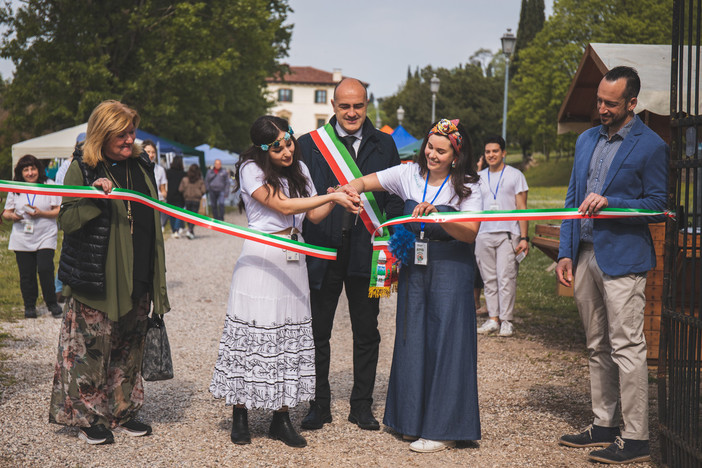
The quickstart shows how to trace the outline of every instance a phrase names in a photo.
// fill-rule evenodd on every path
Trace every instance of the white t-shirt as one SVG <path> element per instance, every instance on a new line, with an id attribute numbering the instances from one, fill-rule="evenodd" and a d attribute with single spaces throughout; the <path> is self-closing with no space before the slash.
<path id="1" fill-rule="evenodd" d="M 376 173 L 381 186 L 387 191 L 396 195 L 405 200 L 411 199 L 418 202 L 422 202 L 425 184 L 425 179 L 421 177 L 419 164 L 414 163 L 407 163 L 398 165 Z M 430 202 L 434 205 L 443 205 L 450 206 L 459 211 L 480 211 L 482 208 L 479 184 L 467 184 L 470 188 L 472 193 L 459 204 L 457 196 L 449 179 L 439 192 L 440 186 L 428 185 L 425 201 Z M 438 196 L 433 200 L 438 191 Z"/>
<path id="2" fill-rule="evenodd" d="M 166 173 L 164 168 L 158 164 L 155 164 L 154 169 L 155 180 L 157 185 L 156 189 L 158 193 L 158 199 L 164 202 L 165 198 L 162 194 L 160 190 L 161 185 L 167 185 L 167 178 Z"/>
<path id="3" fill-rule="evenodd" d="M 265 177 L 263 172 L 255 162 L 247 161 L 240 168 L 240 176 L 241 194 L 245 207 L 248 220 L 248 227 L 266 233 L 273 233 L 294 227 L 301 231 L 305 213 L 294 215 L 286 215 L 269 208 L 252 198 L 252 193 L 265 184 Z M 309 171 L 306 165 L 300 161 L 301 170 L 307 181 L 307 191 L 310 196 L 315 196 L 317 193 L 311 179 Z M 282 183 L 283 187 L 282 192 L 289 197 L 289 190 L 287 180 L 283 178 Z"/>
<path id="4" fill-rule="evenodd" d="M 12 192 L 8 194 L 4 209 L 13 210 L 18 214 L 23 214 L 23 220 L 13 224 L 8 246 L 8 250 L 30 252 L 42 249 L 51 249 L 56 250 L 58 229 L 55 218 L 37 217 L 33 218 L 25 212 L 25 205 L 32 205 L 43 211 L 49 211 L 54 207 L 61 206 L 61 197 L 57 196 L 22 194 Z M 28 222 L 33 224 L 33 232 L 27 232 L 26 226 Z"/>
<path id="5" fill-rule="evenodd" d="M 483 205 L 483 210 L 499 209 L 500 210 L 516 210 L 516 195 L 529 190 L 526 179 L 521 171 L 505 163 L 504 172 L 489 172 L 489 167 L 479 172 L 480 180 L 480 187 L 482 195 Z M 521 234 L 518 221 L 483 221 L 481 225 L 479 233 L 500 232 L 510 232 L 518 236 Z M 496 204 L 499 208 L 492 208 Z"/>

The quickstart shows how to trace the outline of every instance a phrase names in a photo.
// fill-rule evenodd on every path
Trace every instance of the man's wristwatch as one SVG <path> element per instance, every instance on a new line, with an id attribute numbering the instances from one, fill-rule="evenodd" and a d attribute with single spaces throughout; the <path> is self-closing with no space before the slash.
<path id="1" fill-rule="evenodd" d="M 520 242 L 521 241 L 524 240 L 528 242 L 529 242 L 530 238 L 527 236 L 521 236 L 523 237 L 519 237 Z"/>

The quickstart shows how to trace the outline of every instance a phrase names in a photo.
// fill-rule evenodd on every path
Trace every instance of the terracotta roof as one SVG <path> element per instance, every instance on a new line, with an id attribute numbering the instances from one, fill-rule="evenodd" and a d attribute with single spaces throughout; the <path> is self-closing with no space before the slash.
<path id="1" fill-rule="evenodd" d="M 334 85 L 337 83 L 333 81 L 333 73 L 321 70 L 311 67 L 305 67 L 289 66 L 290 71 L 284 75 L 282 81 L 278 76 L 265 78 L 267 82 L 303 83 L 310 84 L 323 84 Z"/>

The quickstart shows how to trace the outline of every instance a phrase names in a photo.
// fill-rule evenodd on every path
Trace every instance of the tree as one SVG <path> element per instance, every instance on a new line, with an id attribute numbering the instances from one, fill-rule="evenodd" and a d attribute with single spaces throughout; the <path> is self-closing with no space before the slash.
<path id="1" fill-rule="evenodd" d="M 586 46 L 591 42 L 650 44 L 670 43 L 671 25 L 670 16 L 673 0 L 642 0 L 635 2 L 624 0 L 591 0 L 587 2 L 576 0 L 555 0 L 553 14 L 527 47 L 520 51 L 519 68 L 510 88 L 511 103 L 509 113 L 510 128 L 515 129 L 519 139 L 532 137 L 535 147 L 543 151 L 547 158 L 553 149 L 560 147 L 573 147 L 575 135 L 557 135 L 557 115 Z"/>
<path id="2" fill-rule="evenodd" d="M 114 0 L 88 1 L 62 0 L 27 0 L 15 12 L 8 3 L 0 11 L 0 23 L 5 29 L 0 46 L 0 55 L 15 63 L 15 78 L 4 88 L 3 103 L 9 115 L 2 128 L 6 133 L 21 132 L 18 136 L 33 136 L 85 122 L 95 105 L 107 98 L 118 99 L 140 111 L 143 129 L 192 145 L 206 141 L 210 144 L 233 149 L 242 147 L 248 139 L 248 128 L 253 119 L 265 111 L 268 105 L 263 93 L 266 77 L 279 70 L 278 60 L 286 56 L 292 28 L 283 24 L 290 9 L 287 0 L 214 0 L 207 2 L 155 0 Z"/>
<path id="3" fill-rule="evenodd" d="M 401 104 L 405 110 L 403 126 L 417 138 L 423 138 L 429 129 L 431 110 L 431 93 L 429 87 L 429 81 L 435 72 L 441 81 L 436 106 L 437 118 L 459 118 L 467 130 L 472 143 L 474 156 L 482 152 L 482 141 L 488 134 L 499 134 L 501 126 L 502 104 L 502 86 L 504 75 L 504 61 L 495 63 L 495 56 L 490 60 L 485 55 L 485 51 L 480 50 L 472 58 L 482 57 L 480 60 L 451 69 L 426 67 L 407 80 L 396 94 L 383 100 L 381 106 L 386 115 L 390 116 L 390 126 L 397 126 L 396 111 Z M 494 71 L 495 67 L 502 72 L 487 76 L 487 73 Z"/>
<path id="4" fill-rule="evenodd" d="M 509 76 L 513 80 L 519 69 L 519 54 L 521 50 L 525 49 L 543 27 L 545 20 L 545 9 L 543 0 L 522 0 L 517 36 L 515 47 L 510 63 L 510 72 Z M 514 132 L 510 131 L 511 134 L 518 135 L 518 140 L 522 150 L 522 157 L 524 166 L 528 162 L 530 155 L 530 151 L 533 141 L 531 135 L 523 134 L 520 135 Z"/>

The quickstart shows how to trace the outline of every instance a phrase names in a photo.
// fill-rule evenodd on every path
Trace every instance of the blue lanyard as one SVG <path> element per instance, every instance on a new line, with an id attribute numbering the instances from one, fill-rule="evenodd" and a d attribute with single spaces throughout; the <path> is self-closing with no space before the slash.
<path id="1" fill-rule="evenodd" d="M 449 172 L 436 193 L 430 203 L 433 205 L 440 192 L 450 176 Z M 426 196 L 430 171 L 427 171 L 427 175 L 426 177 L 424 190 L 422 200 L 423 203 Z M 420 239 L 424 239 L 424 230 L 425 224 L 423 221 L 420 225 Z"/>
<path id="2" fill-rule="evenodd" d="M 496 200 L 497 194 L 499 190 L 499 185 L 501 181 L 502 177 L 503 174 L 506 167 L 506 163 L 504 166 L 503 164 L 503 168 L 501 171 L 495 191 L 493 193 L 490 183 L 490 171 L 488 168 L 488 186 L 493 196 L 493 199 Z"/>
<path id="3" fill-rule="evenodd" d="M 34 203 L 36 199 L 37 194 L 34 194 L 34 196 L 30 202 L 29 195 L 26 193 L 25 193 L 28 203 L 30 206 L 34 206 Z"/>

